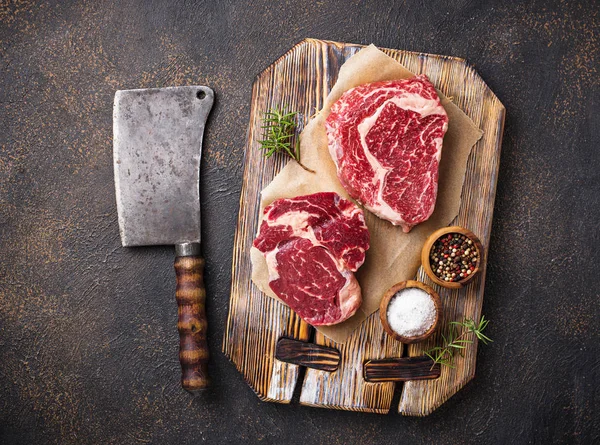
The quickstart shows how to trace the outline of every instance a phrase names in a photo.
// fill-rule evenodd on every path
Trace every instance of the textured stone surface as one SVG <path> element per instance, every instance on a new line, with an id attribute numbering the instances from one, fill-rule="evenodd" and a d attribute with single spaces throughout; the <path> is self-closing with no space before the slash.
<path id="1" fill-rule="evenodd" d="M 597 1 L 446 2 L 394 1 L 269 2 L 103 1 L 0 1 L 0 443 L 233 443 L 245 441 L 308 443 L 593 443 L 600 440 L 597 383 L 599 379 L 600 281 L 598 272 L 600 168 L 599 144 L 599 6 Z M 232 245 L 239 197 L 251 84 L 256 74 L 305 36 L 466 57 L 508 108 L 483 312 L 492 320 L 488 333 L 496 342 L 479 352 L 477 378 L 428 418 L 419 419 L 340 412 L 261 403 L 220 351 L 227 310 Z M 193 398 L 180 389 L 172 248 L 122 248 L 119 241 L 112 167 L 112 101 L 115 89 L 203 84 L 213 87 L 218 98 L 207 128 L 202 169 L 203 232 L 214 387 L 204 395 Z"/>

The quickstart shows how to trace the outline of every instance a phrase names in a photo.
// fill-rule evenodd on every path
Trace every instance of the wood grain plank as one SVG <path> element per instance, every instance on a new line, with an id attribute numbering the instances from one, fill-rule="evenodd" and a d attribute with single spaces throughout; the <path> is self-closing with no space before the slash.
<path id="1" fill-rule="evenodd" d="M 230 309 L 223 349 L 261 399 L 289 403 L 298 377 L 298 367 L 273 360 L 276 340 L 282 336 L 307 340 L 312 329 L 285 306 L 260 293 L 250 282 L 251 270 L 249 251 L 257 227 L 260 192 L 285 164 L 286 159 L 265 160 L 260 154 L 256 143 L 262 114 L 270 107 L 286 104 L 304 116 L 300 129 L 320 107 L 336 80 L 340 68 L 347 59 L 360 50 L 362 46 L 308 39 L 296 46 L 257 77 L 254 87 L 239 218 L 234 247 Z M 463 59 L 386 49 L 386 53 L 415 73 L 426 72 L 435 84 L 475 121 L 486 132 L 469 159 L 460 213 L 455 222 L 471 229 L 480 237 L 486 250 L 489 239 L 504 115 L 504 108 L 474 70 Z M 331 373 L 308 369 L 303 384 L 300 402 L 306 405 L 348 410 L 384 413 L 389 410 L 395 386 L 394 382 L 370 383 L 363 380 L 362 365 L 367 360 L 402 356 L 402 345 L 386 336 L 378 319 L 378 314 L 372 314 L 342 346 L 316 332 L 315 343 L 336 348 L 342 353 L 339 369 Z M 476 344 L 468 349 L 464 359 L 457 361 L 457 369 L 450 372 L 443 370 L 440 378 L 434 381 L 409 382 L 404 385 L 399 411 L 406 415 L 427 415 L 440 405 L 472 378 L 475 366 Z M 441 322 L 468 317 L 478 317 L 481 311 L 485 270 L 468 288 L 458 291 L 439 290 L 445 309 Z M 412 345 L 409 349 L 409 356 L 422 355 L 423 345 Z M 418 276 L 421 281 L 432 284 L 420 269 Z M 434 337 L 423 346 L 428 347 L 438 339 Z"/>

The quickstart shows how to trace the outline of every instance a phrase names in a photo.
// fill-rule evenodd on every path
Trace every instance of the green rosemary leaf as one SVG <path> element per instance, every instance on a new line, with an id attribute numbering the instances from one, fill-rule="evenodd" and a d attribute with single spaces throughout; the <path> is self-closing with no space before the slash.
<path id="1" fill-rule="evenodd" d="M 474 340 L 464 337 L 471 334 L 479 339 L 482 343 L 487 345 L 492 340 L 481 332 L 487 327 L 489 321 L 482 316 L 478 322 L 467 318 L 461 322 L 457 321 L 452 321 L 448 323 L 447 333 L 440 334 L 443 341 L 442 346 L 436 346 L 425 351 L 425 355 L 430 358 L 433 362 L 432 368 L 437 364 L 451 368 L 455 368 L 454 363 L 454 355 L 456 351 L 464 358 L 463 350 L 465 350 L 467 344 L 472 344 Z M 458 328 L 462 328 L 460 332 Z"/>
<path id="2" fill-rule="evenodd" d="M 476 333 L 477 336 L 480 341 L 482 341 L 482 343 L 486 345 L 493 341 L 488 337 L 481 333 Z"/>
<path id="3" fill-rule="evenodd" d="M 296 161 L 301 167 L 310 172 L 315 173 L 300 162 L 300 152 L 299 137 L 296 136 L 296 118 L 299 113 L 283 111 L 283 109 L 273 108 L 263 114 L 261 129 L 263 130 L 263 139 L 259 141 L 260 147 L 263 151 L 263 155 L 267 158 L 271 157 L 274 153 L 284 153 Z"/>
<path id="4" fill-rule="evenodd" d="M 482 315 L 482 319 L 480 321 L 478 328 L 480 331 L 484 330 L 487 326 L 489 322 L 489 320 L 485 320 L 483 316 Z"/>

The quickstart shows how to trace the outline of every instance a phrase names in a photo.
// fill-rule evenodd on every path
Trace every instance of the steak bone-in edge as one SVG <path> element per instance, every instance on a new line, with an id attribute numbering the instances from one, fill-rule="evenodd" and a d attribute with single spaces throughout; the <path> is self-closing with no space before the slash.
<path id="1" fill-rule="evenodd" d="M 369 247 L 369 233 L 365 223 L 363 211 L 354 204 L 335 193 L 324 192 L 287 199 L 280 199 L 265 208 L 260 231 L 254 242 L 254 247 L 261 251 L 265 257 L 269 273 L 269 284 L 274 293 L 293 309 L 299 316 L 312 325 L 330 325 L 342 322 L 352 316 L 362 303 L 361 289 L 354 274 L 365 260 L 365 252 Z"/>

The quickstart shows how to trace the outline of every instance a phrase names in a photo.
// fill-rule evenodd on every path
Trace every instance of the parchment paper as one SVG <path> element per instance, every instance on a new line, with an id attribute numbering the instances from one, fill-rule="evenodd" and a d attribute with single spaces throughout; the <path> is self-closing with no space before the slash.
<path id="1" fill-rule="evenodd" d="M 437 200 L 434 212 L 427 221 L 416 226 L 407 234 L 397 227 L 365 210 L 365 219 L 370 232 L 371 239 L 365 262 L 356 274 L 362 290 L 363 303 L 354 316 L 342 323 L 332 326 L 321 326 L 315 328 L 337 343 L 344 343 L 350 335 L 367 317 L 378 309 L 383 294 L 395 283 L 414 278 L 420 264 L 420 251 L 428 235 L 439 228 L 447 225 L 457 216 L 460 205 L 467 160 L 473 145 L 481 138 L 482 134 L 469 117 L 444 96 L 440 94 L 441 101 L 449 116 L 449 127 L 444 139 L 441 159 Z M 264 208 L 275 200 L 324 191 L 335 191 L 343 197 L 350 199 L 338 180 L 335 166 L 329 154 L 324 123 L 332 105 L 345 91 L 356 86 L 371 82 L 409 78 L 415 75 L 371 44 L 353 56 L 341 67 L 338 79 L 324 103 L 323 109 L 307 125 L 300 135 L 302 162 L 317 173 L 313 174 L 304 170 L 293 161 L 289 162 L 261 193 L 259 229 Z M 277 298 L 269 286 L 267 266 L 263 256 L 256 248 L 251 249 L 251 259 L 253 267 L 252 280 L 260 290 L 273 298 Z"/>

